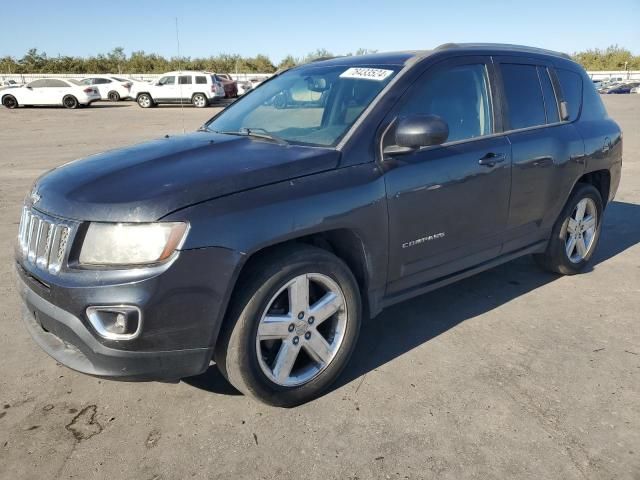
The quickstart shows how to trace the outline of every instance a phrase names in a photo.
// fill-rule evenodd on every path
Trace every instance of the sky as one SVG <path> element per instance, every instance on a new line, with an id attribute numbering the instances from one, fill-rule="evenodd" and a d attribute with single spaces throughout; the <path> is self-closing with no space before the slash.
<path id="1" fill-rule="evenodd" d="M 321 47 L 337 55 L 363 48 L 384 51 L 432 48 L 447 42 L 491 42 L 523 44 L 571 53 L 591 48 L 604 48 L 613 44 L 628 48 L 636 55 L 640 54 L 640 0 L 618 0 L 614 2 L 599 0 L 530 0 L 526 1 L 462 0 L 435 1 L 423 0 L 322 0 L 318 1 L 268 0 L 128 0 L 93 1 L 5 0 L 2 10 L 2 26 L 0 30 L 0 56 L 10 55 L 19 58 L 31 47 L 46 52 L 49 56 L 66 55 L 88 56 L 106 52 L 122 46 L 127 54 L 137 50 L 160 54 L 168 57 L 177 55 L 176 22 L 177 17 L 181 55 L 194 57 L 233 53 L 249 56 L 266 53 L 276 63 L 289 53 L 298 58 Z"/>

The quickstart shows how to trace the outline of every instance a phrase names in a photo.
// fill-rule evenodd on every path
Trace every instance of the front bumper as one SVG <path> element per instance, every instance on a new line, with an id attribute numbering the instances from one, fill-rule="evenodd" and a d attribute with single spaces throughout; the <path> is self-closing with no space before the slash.
<path id="1" fill-rule="evenodd" d="M 63 276 L 57 284 L 36 276 L 37 272 L 27 270 L 30 265 L 18 263 L 16 267 L 18 290 L 23 300 L 23 319 L 30 334 L 42 349 L 57 361 L 75 370 L 86 374 L 120 380 L 144 380 L 173 381 L 206 371 L 212 357 L 232 282 L 236 256 L 229 250 L 213 248 L 181 252 L 176 261 L 163 272 L 151 277 L 109 285 L 102 281 L 95 284 L 63 282 Z M 140 337 L 129 341 L 110 340 L 100 337 L 86 317 L 86 307 L 97 304 L 133 304 L 141 309 L 144 320 Z"/>

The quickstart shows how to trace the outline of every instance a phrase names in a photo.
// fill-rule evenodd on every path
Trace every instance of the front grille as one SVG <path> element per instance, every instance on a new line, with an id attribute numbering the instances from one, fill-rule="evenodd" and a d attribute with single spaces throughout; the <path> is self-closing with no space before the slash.
<path id="1" fill-rule="evenodd" d="M 42 270 L 47 270 L 54 275 L 59 272 L 66 255 L 72 225 L 45 216 L 25 206 L 23 208 L 18 237 L 19 244 L 24 260 Z"/>

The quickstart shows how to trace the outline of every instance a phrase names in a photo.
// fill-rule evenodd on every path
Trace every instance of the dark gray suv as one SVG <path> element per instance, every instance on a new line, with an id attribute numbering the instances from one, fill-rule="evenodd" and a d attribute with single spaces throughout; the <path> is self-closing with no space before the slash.
<path id="1" fill-rule="evenodd" d="M 86 374 L 118 379 L 172 381 L 206 371 L 212 360 L 233 385 L 248 395 L 273 405 L 292 406 L 320 395 L 339 376 L 354 349 L 363 318 L 377 315 L 383 308 L 524 255 L 533 254 L 542 267 L 561 274 L 577 274 L 592 257 L 600 235 L 603 211 L 620 184 L 622 137 L 618 125 L 609 118 L 585 71 L 565 55 L 522 46 L 446 44 L 433 50 L 338 58 L 311 63 L 279 73 L 192 133 L 96 155 L 52 170 L 37 180 L 23 207 L 15 259 L 26 324 L 36 342 L 57 361 Z"/>

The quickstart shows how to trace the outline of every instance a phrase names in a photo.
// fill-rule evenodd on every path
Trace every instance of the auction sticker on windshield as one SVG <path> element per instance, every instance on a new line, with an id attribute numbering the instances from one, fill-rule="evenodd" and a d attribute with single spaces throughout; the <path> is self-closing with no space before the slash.
<path id="1" fill-rule="evenodd" d="M 352 67 L 348 69 L 339 76 L 342 78 L 362 79 L 369 80 L 382 81 L 392 74 L 393 74 L 393 70 L 373 68 Z"/>

